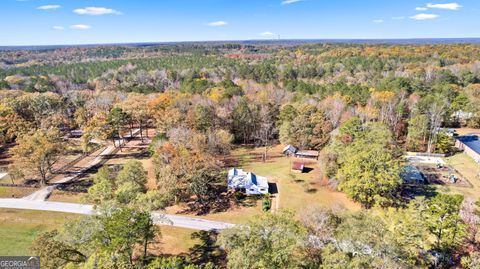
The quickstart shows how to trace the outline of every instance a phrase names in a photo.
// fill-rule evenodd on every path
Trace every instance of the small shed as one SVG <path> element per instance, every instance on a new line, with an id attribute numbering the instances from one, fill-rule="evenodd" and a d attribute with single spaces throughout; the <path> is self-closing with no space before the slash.
<path id="1" fill-rule="evenodd" d="M 286 156 L 294 156 L 298 150 L 297 148 L 291 145 L 287 145 L 283 150 L 283 154 Z"/>
<path id="2" fill-rule="evenodd" d="M 303 173 L 305 168 L 305 164 L 302 162 L 293 162 L 292 166 L 291 168 L 292 172 L 299 173 Z"/>
<path id="3" fill-rule="evenodd" d="M 297 157 L 302 158 L 317 159 L 318 161 L 319 156 L 319 152 L 314 150 L 304 150 L 300 151 L 297 151 L 295 155 Z"/>

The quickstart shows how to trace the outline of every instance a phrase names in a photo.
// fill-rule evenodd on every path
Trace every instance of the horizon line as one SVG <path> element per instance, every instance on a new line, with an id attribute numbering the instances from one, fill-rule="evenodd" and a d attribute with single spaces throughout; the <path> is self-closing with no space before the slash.
<path id="1" fill-rule="evenodd" d="M 470 41 L 477 41 L 473 43 L 480 43 L 480 37 L 411 37 L 407 38 L 293 38 L 279 39 L 275 38 L 269 39 L 243 39 L 235 40 L 237 39 L 227 40 L 201 40 L 179 41 L 147 41 L 131 42 L 85 43 L 73 44 L 75 43 L 55 44 L 22 45 L 0 45 L 0 49 L 11 48 L 27 48 L 44 47 L 42 48 L 50 47 L 54 48 L 65 47 L 81 47 L 112 46 L 158 45 L 184 44 L 207 43 L 234 43 L 257 42 L 279 43 L 283 42 L 324 43 L 334 42 L 335 43 L 348 43 L 348 41 L 357 41 L 353 43 L 373 41 L 371 42 L 380 41 L 375 44 L 383 44 L 389 41 L 420 41 L 424 40 L 451 41 L 465 41 L 463 43 L 472 43 Z"/>

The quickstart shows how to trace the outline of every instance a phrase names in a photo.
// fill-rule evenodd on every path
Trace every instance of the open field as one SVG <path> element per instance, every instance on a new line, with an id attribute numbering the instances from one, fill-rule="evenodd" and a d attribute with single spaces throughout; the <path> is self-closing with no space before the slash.
<path id="1" fill-rule="evenodd" d="M 0 186 L 0 198 L 20 198 L 26 196 L 27 196 L 37 190 L 39 189 L 31 188 L 11 187 L 6 187 Z"/>
<path id="2" fill-rule="evenodd" d="M 39 233 L 55 229 L 61 227 L 66 220 L 71 219 L 78 218 L 78 215 L 62 213 L 42 211 L 6 209 L 0 209 L 0 255 L 29 255 L 31 254 L 28 249 L 34 239 Z"/>
<path id="3" fill-rule="evenodd" d="M 62 227 L 63 223 L 68 220 L 78 218 L 80 215 L 63 213 L 43 211 L 8 209 L 0 209 L 0 255 L 31 255 L 28 249 L 36 236 L 41 233 Z M 200 240 L 191 238 L 193 230 L 162 225 L 160 229 L 162 235 L 159 241 L 151 246 L 150 252 L 157 254 L 163 254 L 174 255 L 187 253 Z"/>
<path id="4" fill-rule="evenodd" d="M 71 203 L 82 203 L 81 199 L 84 194 L 82 193 L 72 192 L 55 189 L 52 192 L 48 199 L 48 201 L 64 202 Z"/>
<path id="5" fill-rule="evenodd" d="M 191 248 L 199 241 L 196 239 L 191 239 L 192 234 L 197 231 L 182 228 L 178 228 L 169 226 L 160 226 L 160 230 L 162 235 L 159 243 L 152 245 L 150 251 L 151 252 L 158 255 L 164 254 L 173 255 L 184 254 L 189 252 L 190 248 Z"/>
<path id="6" fill-rule="evenodd" d="M 290 158 L 284 157 L 281 152 L 283 146 L 277 146 L 270 150 L 268 160 L 262 163 L 260 156 L 262 149 L 240 149 L 235 152 L 240 161 L 239 166 L 247 171 L 251 171 L 268 178 L 270 182 L 276 182 L 279 195 L 279 209 L 290 209 L 299 212 L 310 206 L 324 206 L 328 207 L 340 205 L 348 209 L 354 210 L 360 207 L 348 199 L 345 194 L 338 192 L 332 191 L 321 185 L 319 166 L 318 160 Z M 313 169 L 307 173 L 299 174 L 292 174 L 290 171 L 291 162 L 300 161 L 305 162 L 307 168 Z"/>
<path id="7" fill-rule="evenodd" d="M 480 180 L 479 176 L 480 172 L 480 166 L 472 159 L 464 153 L 462 153 L 446 158 L 447 163 L 455 169 L 470 182 L 473 188 L 465 188 L 453 186 L 440 186 L 439 189 L 443 191 L 448 192 L 456 193 L 465 195 L 466 197 L 470 197 L 476 200 L 480 199 Z"/>

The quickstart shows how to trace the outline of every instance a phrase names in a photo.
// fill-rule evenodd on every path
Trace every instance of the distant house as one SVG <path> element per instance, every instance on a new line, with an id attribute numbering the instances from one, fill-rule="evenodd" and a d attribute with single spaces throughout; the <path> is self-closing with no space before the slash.
<path id="1" fill-rule="evenodd" d="M 457 138 L 455 146 L 461 150 L 465 150 L 463 151 L 472 158 L 478 163 L 480 163 L 480 141 L 478 135 L 472 134 L 473 135 L 460 136 Z"/>
<path id="2" fill-rule="evenodd" d="M 475 114 L 471 112 L 467 112 L 460 110 L 455 112 L 454 111 L 453 116 L 456 118 L 462 120 L 467 120 L 471 119 L 474 115 Z"/>
<path id="3" fill-rule="evenodd" d="M 248 172 L 243 171 L 242 169 L 233 168 L 228 171 L 228 188 L 239 191 L 244 191 L 248 195 L 256 195 L 267 194 L 269 191 L 269 187 L 267 178 L 255 175 L 254 173 Z"/>
<path id="4" fill-rule="evenodd" d="M 303 158 L 318 159 L 319 155 L 319 153 L 318 151 L 310 150 L 297 150 L 299 149 L 291 145 L 287 145 L 283 150 L 283 154 L 286 156 L 294 156 L 299 158 Z"/>
<path id="5" fill-rule="evenodd" d="M 293 163 L 291 168 L 292 172 L 301 173 L 303 173 L 305 168 L 305 164 L 302 162 L 293 162 Z"/>

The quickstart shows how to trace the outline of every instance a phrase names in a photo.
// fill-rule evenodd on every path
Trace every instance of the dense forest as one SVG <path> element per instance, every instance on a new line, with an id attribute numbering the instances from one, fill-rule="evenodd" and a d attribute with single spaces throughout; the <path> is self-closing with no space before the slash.
<path id="1" fill-rule="evenodd" d="M 102 214 L 65 224 L 63 229 L 44 234 L 37 238 L 32 249 L 42 257 L 48 257 L 49 268 L 208 268 L 480 268 L 480 254 L 478 202 L 456 194 L 435 193 L 412 195 L 401 176 L 404 167 L 403 154 L 408 151 L 447 154 L 455 152 L 453 138 L 447 134 L 447 129 L 461 127 L 480 128 L 480 46 L 472 44 L 408 45 L 334 44 L 268 45 L 260 44 L 179 44 L 155 46 L 108 46 L 38 50 L 0 51 L 0 144 L 11 147 L 15 162 L 7 168 L 13 176 L 35 178 L 32 184 L 47 185 L 53 164 L 68 151 L 68 135 L 74 130 L 81 130 L 81 149 L 85 154 L 95 149 L 96 141 L 117 142 L 137 128 L 143 138 L 151 128 L 157 131 L 149 150 L 154 164 L 156 187 L 147 186 L 147 174 L 138 162 L 132 161 L 120 169 L 100 168 L 84 199 L 100 207 Z M 279 143 L 320 152 L 321 177 L 334 189 L 342 192 L 363 207 L 359 212 L 315 207 L 306 212 L 266 213 L 245 225 L 207 236 L 211 245 L 200 258 L 191 260 L 180 256 L 156 257 L 147 255 L 147 246 L 159 230 L 150 222 L 149 213 L 180 202 L 193 202 L 195 211 L 200 214 L 208 212 L 225 177 L 225 159 L 235 147 L 249 145 L 263 149 L 263 160 L 267 162 L 271 148 Z"/>

